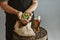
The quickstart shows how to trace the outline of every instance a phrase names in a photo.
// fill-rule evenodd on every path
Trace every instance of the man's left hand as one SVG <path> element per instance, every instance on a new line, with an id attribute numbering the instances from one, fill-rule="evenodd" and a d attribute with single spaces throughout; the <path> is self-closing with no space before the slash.
<path id="1" fill-rule="evenodd" d="M 29 13 L 29 15 L 30 15 L 28 20 L 26 21 L 29 22 L 30 21 L 33 15 L 33 13 L 28 11 L 24 11 L 27 13 Z"/>

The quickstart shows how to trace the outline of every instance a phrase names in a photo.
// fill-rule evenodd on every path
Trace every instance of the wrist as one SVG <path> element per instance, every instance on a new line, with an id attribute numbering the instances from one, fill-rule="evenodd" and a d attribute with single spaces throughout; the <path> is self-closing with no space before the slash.
<path id="1" fill-rule="evenodd" d="M 18 15 L 20 11 L 16 11 L 15 14 L 15 15 L 19 16 Z"/>
<path id="2" fill-rule="evenodd" d="M 17 11 L 17 16 L 19 16 L 22 12 L 20 10 L 18 13 Z"/>
<path id="3" fill-rule="evenodd" d="M 27 10 L 24 12 L 31 13 L 31 11 L 29 10 Z"/>

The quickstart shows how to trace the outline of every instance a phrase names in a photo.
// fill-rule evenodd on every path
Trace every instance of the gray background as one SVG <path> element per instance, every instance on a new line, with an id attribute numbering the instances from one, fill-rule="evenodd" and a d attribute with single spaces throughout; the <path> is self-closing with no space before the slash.
<path id="1" fill-rule="evenodd" d="M 37 9 L 35 11 L 35 16 L 36 18 L 39 14 L 41 17 L 42 22 L 41 20 L 41 26 L 45 28 L 48 32 L 48 40 L 60 40 L 60 17 L 59 19 L 60 15 L 60 0 L 38 0 L 39 4 Z M 5 14 L 1 8 L 0 9 L 0 40 L 5 40 Z"/>

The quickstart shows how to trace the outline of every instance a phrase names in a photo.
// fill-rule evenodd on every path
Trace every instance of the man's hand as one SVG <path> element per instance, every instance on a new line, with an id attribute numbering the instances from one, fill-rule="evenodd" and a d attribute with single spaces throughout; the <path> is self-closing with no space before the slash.
<path id="1" fill-rule="evenodd" d="M 21 20 L 21 17 L 23 13 L 20 11 L 17 16 L 18 16 L 19 20 Z"/>
<path id="2" fill-rule="evenodd" d="M 24 24 L 26 24 L 31 20 L 33 13 L 26 12 L 24 13 L 29 13 L 29 15 L 30 15 L 28 19 L 23 19 L 22 17 L 23 13 L 21 12 L 19 12 L 18 15 L 20 21 Z"/>
<path id="3" fill-rule="evenodd" d="M 26 24 L 31 20 L 33 13 L 29 13 L 29 15 L 30 15 L 28 19 L 23 20 L 23 23 Z"/>
<path id="4" fill-rule="evenodd" d="M 24 13 L 20 12 L 18 14 L 19 21 L 20 21 L 24 24 L 28 23 L 27 22 L 27 21 L 22 19 L 22 14 Z"/>
<path id="5" fill-rule="evenodd" d="M 33 15 L 33 13 L 29 13 L 30 16 L 28 20 L 27 19 L 28 23 L 31 19 Z"/>

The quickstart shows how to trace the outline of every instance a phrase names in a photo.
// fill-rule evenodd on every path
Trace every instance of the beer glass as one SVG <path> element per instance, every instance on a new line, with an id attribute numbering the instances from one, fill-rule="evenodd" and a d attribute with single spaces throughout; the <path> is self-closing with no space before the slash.
<path id="1" fill-rule="evenodd" d="M 34 25 L 35 31 L 38 31 L 40 26 L 41 18 L 39 15 L 38 18 L 34 18 Z"/>

